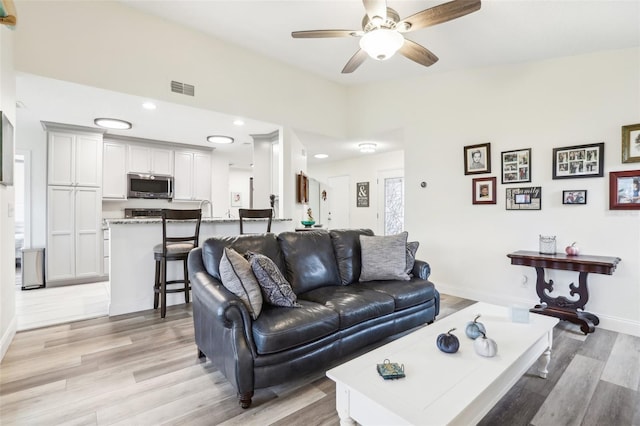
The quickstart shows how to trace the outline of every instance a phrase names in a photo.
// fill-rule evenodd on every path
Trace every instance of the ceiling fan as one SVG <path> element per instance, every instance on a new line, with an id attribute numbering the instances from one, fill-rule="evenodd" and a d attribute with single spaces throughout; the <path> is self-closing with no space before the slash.
<path id="1" fill-rule="evenodd" d="M 321 30 L 299 31 L 292 32 L 292 38 L 306 38 L 361 37 L 360 49 L 352 56 L 343 69 L 341 73 L 350 73 L 356 70 L 368 56 L 377 60 L 385 60 L 393 56 L 397 50 L 407 58 L 425 66 L 429 66 L 438 61 L 438 57 L 426 48 L 417 43 L 405 38 L 403 34 L 430 26 L 449 21 L 479 10 L 481 6 L 481 0 L 454 0 L 416 13 L 402 20 L 394 9 L 387 7 L 386 0 L 362 0 L 366 13 L 362 21 L 362 30 Z"/>

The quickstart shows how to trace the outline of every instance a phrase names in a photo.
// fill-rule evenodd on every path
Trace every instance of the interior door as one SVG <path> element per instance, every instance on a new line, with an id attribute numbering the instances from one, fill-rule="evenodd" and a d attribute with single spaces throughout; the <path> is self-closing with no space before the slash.
<path id="1" fill-rule="evenodd" d="M 350 192 L 350 176 L 344 176 L 330 177 L 328 180 L 327 200 L 329 204 L 329 210 L 327 214 L 327 227 L 330 229 L 335 229 L 350 228 L 350 204 L 349 200 Z"/>

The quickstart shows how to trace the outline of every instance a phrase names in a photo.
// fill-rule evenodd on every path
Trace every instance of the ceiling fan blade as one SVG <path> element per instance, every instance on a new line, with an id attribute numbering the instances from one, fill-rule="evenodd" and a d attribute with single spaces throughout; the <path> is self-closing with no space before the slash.
<path id="1" fill-rule="evenodd" d="M 373 21 L 376 16 L 380 17 L 383 20 L 385 20 L 387 15 L 387 5 L 386 0 L 362 0 L 367 14 L 370 20 Z"/>
<path id="2" fill-rule="evenodd" d="M 291 33 L 293 38 L 330 38 L 337 37 L 360 36 L 363 34 L 363 31 L 353 30 L 311 30 L 307 31 L 296 31 Z"/>
<path id="3" fill-rule="evenodd" d="M 366 59 L 368 55 L 363 49 L 359 49 L 350 59 L 345 66 L 342 71 L 342 73 L 351 73 L 357 69 Z"/>
<path id="4" fill-rule="evenodd" d="M 407 39 L 406 38 L 403 46 L 398 50 L 402 55 L 415 62 L 424 66 L 429 66 L 437 62 L 439 58 L 429 50 L 417 43 Z"/>
<path id="5" fill-rule="evenodd" d="M 398 28 L 405 32 L 412 31 L 452 20 L 463 16 L 478 10 L 481 8 L 481 0 L 455 0 L 424 10 L 408 17 L 398 24 Z"/>

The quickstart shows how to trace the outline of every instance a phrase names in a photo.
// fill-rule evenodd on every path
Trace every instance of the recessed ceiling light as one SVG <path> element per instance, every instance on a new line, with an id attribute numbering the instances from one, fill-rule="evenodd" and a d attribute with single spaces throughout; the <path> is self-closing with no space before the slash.
<path id="1" fill-rule="evenodd" d="M 241 119 L 237 119 L 233 121 L 233 124 L 237 126 L 242 126 L 246 123 Z"/>
<path id="2" fill-rule="evenodd" d="M 145 101 L 142 105 L 143 108 L 149 110 L 155 110 L 157 105 L 152 102 L 148 101 L 146 103 Z"/>
<path id="3" fill-rule="evenodd" d="M 234 138 L 228 136 L 218 135 L 212 135 L 207 137 L 207 141 L 212 142 L 210 143 L 226 144 L 230 144 L 234 142 Z"/>
<path id="4" fill-rule="evenodd" d="M 327 154 L 316 154 L 315 153 L 314 158 L 320 159 L 324 159 L 329 157 L 328 156 Z"/>
<path id="5" fill-rule="evenodd" d="M 376 152 L 376 147 L 378 146 L 374 143 L 362 143 L 358 145 L 358 146 L 361 153 L 372 153 Z"/>
<path id="6" fill-rule="evenodd" d="M 123 120 L 111 118 L 97 118 L 93 121 L 97 126 L 109 129 L 123 130 L 132 129 L 132 123 Z"/>

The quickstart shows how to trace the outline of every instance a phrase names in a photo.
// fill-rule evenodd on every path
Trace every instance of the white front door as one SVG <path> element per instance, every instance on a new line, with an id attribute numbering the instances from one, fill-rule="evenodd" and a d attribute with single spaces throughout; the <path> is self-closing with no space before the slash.
<path id="1" fill-rule="evenodd" d="M 377 234 L 382 235 L 392 235 L 404 231 L 404 173 L 402 169 L 398 170 L 380 171 L 377 178 L 378 186 L 378 211 L 377 215 L 378 221 L 378 226 Z"/>
<path id="2" fill-rule="evenodd" d="M 338 176 L 328 178 L 327 200 L 329 204 L 329 208 L 327 222 L 326 226 L 330 229 L 341 229 L 350 227 L 350 204 L 349 200 L 350 192 L 350 176 Z"/>

